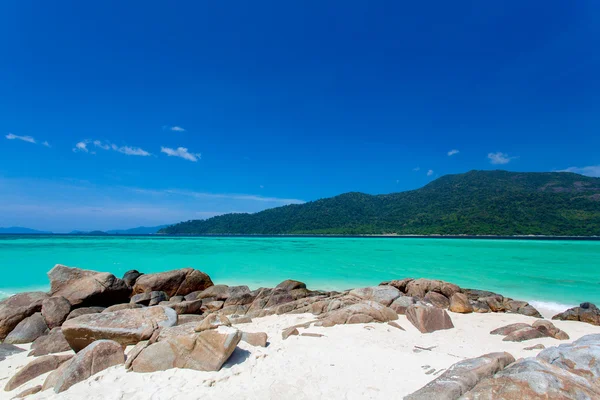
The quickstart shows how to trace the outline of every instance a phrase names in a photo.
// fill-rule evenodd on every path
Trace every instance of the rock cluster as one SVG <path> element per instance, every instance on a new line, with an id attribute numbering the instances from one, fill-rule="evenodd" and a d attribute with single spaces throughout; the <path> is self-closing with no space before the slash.
<path id="1" fill-rule="evenodd" d="M 551 337 L 560 340 L 568 340 L 569 336 L 566 332 L 562 331 L 549 321 L 545 320 L 538 320 L 531 325 L 524 323 L 516 323 L 498 328 L 489 333 L 493 335 L 500 335 L 505 336 L 504 341 L 518 342 L 547 337 Z"/>
<path id="2" fill-rule="evenodd" d="M 588 323 L 593 325 L 600 326 L 600 309 L 592 303 L 587 302 L 585 303 L 581 303 L 579 307 L 575 307 L 567 310 L 552 317 L 553 320 L 564 320 L 579 321 Z"/>
<path id="3" fill-rule="evenodd" d="M 457 399 L 470 400 L 561 399 L 600 399 L 600 334 L 585 336 L 575 342 L 545 349 L 539 353 L 537 357 L 521 359 L 517 361 L 508 353 L 493 353 L 476 358 L 462 361 L 450 367 L 447 371 L 414 393 L 404 398 L 408 400 L 453 400 Z"/>

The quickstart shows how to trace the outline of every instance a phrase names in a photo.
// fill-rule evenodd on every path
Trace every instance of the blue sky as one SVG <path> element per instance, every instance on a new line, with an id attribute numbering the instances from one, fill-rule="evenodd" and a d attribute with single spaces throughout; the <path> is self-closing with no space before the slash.
<path id="1" fill-rule="evenodd" d="M 600 26 L 597 22 L 600 6 L 596 1 L 558 2 L 536 1 L 474 2 L 234 1 L 104 1 L 100 2 L 7 0 L 0 5 L 0 226 L 23 226 L 59 232 L 162 224 L 232 212 L 253 212 L 270 207 L 327 197 L 349 191 L 385 193 L 417 188 L 442 175 L 477 169 L 505 169 L 519 171 L 567 170 L 600 176 Z"/>

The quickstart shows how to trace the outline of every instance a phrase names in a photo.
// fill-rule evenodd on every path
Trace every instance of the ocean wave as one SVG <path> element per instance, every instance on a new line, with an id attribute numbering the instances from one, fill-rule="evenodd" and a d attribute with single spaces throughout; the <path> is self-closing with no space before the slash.
<path id="1" fill-rule="evenodd" d="M 7 298 L 13 295 L 13 293 L 8 292 L 0 290 L 0 300 L 5 299 L 3 298 Z"/>
<path id="2" fill-rule="evenodd" d="M 566 310 L 578 306 L 573 304 L 566 304 L 555 302 L 543 301 L 539 301 L 533 300 L 528 303 L 537 309 L 543 314 L 552 314 L 554 315 L 562 312 Z"/>

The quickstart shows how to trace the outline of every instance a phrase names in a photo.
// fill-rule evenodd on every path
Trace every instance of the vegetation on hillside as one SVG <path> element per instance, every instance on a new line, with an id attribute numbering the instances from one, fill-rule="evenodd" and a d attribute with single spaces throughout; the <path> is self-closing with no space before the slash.
<path id="1" fill-rule="evenodd" d="M 541 173 L 518 173 L 503 171 L 472 171 L 468 173 L 444 176 L 417 190 L 383 195 L 371 195 L 354 192 L 297 205 L 291 205 L 270 209 L 253 214 L 228 214 L 204 220 L 194 220 L 180 223 L 160 230 L 161 234 L 362 234 L 521 235 L 554 235 L 585 236 L 600 235 L 600 178 L 592 178 L 565 172 Z"/>

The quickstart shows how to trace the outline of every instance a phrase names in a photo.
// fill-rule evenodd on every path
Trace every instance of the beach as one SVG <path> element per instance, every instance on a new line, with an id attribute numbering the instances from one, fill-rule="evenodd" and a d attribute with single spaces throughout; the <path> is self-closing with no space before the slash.
<path id="1" fill-rule="evenodd" d="M 490 335 L 489 331 L 505 325 L 518 322 L 533 323 L 535 318 L 514 314 L 467 314 L 449 313 L 456 328 L 422 335 L 403 315 L 396 322 L 406 331 L 384 324 L 374 323 L 300 329 L 301 333 L 309 332 L 325 335 L 321 337 L 294 336 L 282 341 L 281 334 L 283 328 L 315 319 L 311 314 L 272 316 L 254 319 L 252 323 L 239 325 L 240 329 L 250 332 L 267 332 L 270 344 L 265 348 L 255 347 L 243 342 L 219 372 L 203 372 L 179 369 L 150 373 L 125 372 L 123 366 L 112 367 L 58 395 L 49 390 L 27 398 L 32 399 L 184 399 L 279 399 L 283 398 L 304 399 L 375 399 L 400 398 L 420 388 L 457 361 L 492 352 L 507 351 L 517 358 L 534 356 L 541 350 L 523 350 L 540 343 L 547 347 L 559 345 L 559 341 L 552 338 L 544 338 L 523 342 L 503 342 L 502 336 Z M 587 334 L 600 333 L 600 327 L 574 321 L 554 321 L 555 325 L 569 334 L 571 341 Z M 32 359 L 22 352 L 0 363 L 0 387 L 4 384 L 13 373 Z M 22 390 L 42 383 L 48 374 L 44 374 L 11 393 L 0 392 L 0 398 L 10 398 Z"/>

